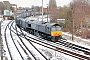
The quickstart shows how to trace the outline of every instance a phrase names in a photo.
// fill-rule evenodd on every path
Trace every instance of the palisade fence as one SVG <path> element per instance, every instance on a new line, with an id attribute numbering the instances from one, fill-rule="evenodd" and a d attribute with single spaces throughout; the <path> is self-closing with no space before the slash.
<path id="1" fill-rule="evenodd" d="M 0 54 L 1 60 L 3 60 L 3 51 L 4 53 L 3 48 L 3 42 L 1 32 L 1 24 L 3 20 L 2 18 L 0 21 Z"/>

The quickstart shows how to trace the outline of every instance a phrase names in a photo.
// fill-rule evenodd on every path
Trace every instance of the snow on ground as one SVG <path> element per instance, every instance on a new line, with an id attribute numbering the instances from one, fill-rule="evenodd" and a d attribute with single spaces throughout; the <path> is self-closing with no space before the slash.
<path id="1" fill-rule="evenodd" d="M 68 41 L 79 45 L 82 46 L 89 48 L 90 48 L 90 39 L 84 39 L 78 36 L 75 36 L 74 34 L 74 40 L 72 42 L 72 34 L 71 34 L 68 32 L 63 32 L 62 35 L 63 38 L 68 39 Z"/>
<path id="2" fill-rule="evenodd" d="M 4 20 L 2 19 L 4 18 L 0 18 L 0 21 Z"/>
<path id="3" fill-rule="evenodd" d="M 10 49 L 10 50 L 12 53 L 13 59 L 17 59 L 16 60 L 20 59 L 21 60 L 21 57 L 18 56 L 20 56 L 17 51 L 14 44 L 13 43 L 10 35 L 10 31 L 11 30 L 7 29 L 7 35 L 5 35 L 9 37 L 7 39 L 8 41 L 8 45 Z M 7 48 L 5 40 L 4 33 L 7 23 L 11 22 L 9 21 L 11 20 L 7 21 L 5 20 L 2 24 L 2 31 L 1 29 L 2 36 L 4 47 L 3 47 L 6 52 L 4 53 L 7 55 L 5 55 L 8 60 L 10 60 L 10 58 Z M 25 57 L 25 54 L 23 54 L 23 51 L 20 49 L 22 52 L 22 53 Z M 17 37 L 15 41 L 17 43 Z M 16 45 L 20 47 L 18 44 L 16 44 Z M 14 37 L 16 36 L 14 35 L 13 35 Z"/>
<path id="4" fill-rule="evenodd" d="M 47 56 L 50 60 L 78 60 L 79 59 L 73 58 L 74 57 L 69 56 L 62 53 L 56 52 L 57 51 L 52 50 L 34 43 L 33 43 L 44 55 Z M 3 34 L 4 34 L 4 30 L 8 22 L 9 22 L 8 20 L 3 21 L 1 29 L 2 29 L 2 39 L 3 39 L 4 48 L 6 52 L 6 55 L 5 55 L 7 58 L 9 58 L 9 56 L 7 51 L 7 49 L 5 44 L 5 41 L 4 41 L 4 35 Z M 14 49 L 13 44 L 9 44 L 9 46 L 13 49 L 10 51 L 15 52 L 13 53 L 14 56 L 13 56 L 15 60 L 22 60 L 18 56 L 17 54 L 18 54 L 15 49 Z M 28 42 L 26 40 L 23 39 L 23 41 L 28 45 L 29 48 L 33 50 L 29 50 L 36 54 L 35 56 L 40 57 L 40 55 L 37 55 L 36 51 L 33 48 L 30 44 L 28 44 Z M 63 32 L 63 37 L 68 38 L 68 40 L 70 40 L 70 38 L 68 36 L 72 36 L 68 33 Z M 15 36 L 15 34 L 12 35 L 15 37 L 16 43 L 17 43 L 18 38 Z M 74 42 L 75 44 L 80 44 L 78 43 L 78 39 L 77 39 L 77 42 L 74 40 Z M 89 46 L 85 44 L 83 46 L 85 46 L 85 47 L 90 47 L 90 46 Z M 30 18 L 30 17 L 28 19 L 37 19 L 37 18 Z M 26 55 L 24 54 L 24 56 L 26 60 Z M 32 56 L 29 55 L 32 59 L 33 60 Z M 43 58 L 41 58 L 40 60 L 43 60 Z M 83 39 L 80 38 L 82 40 L 84 41 Z M 79 38 L 79 37 L 76 37 L 76 38 Z M 8 35 L 8 37 L 10 36 Z M 10 38 L 8 38 L 10 40 Z M 88 40 L 88 42 L 90 41 Z M 20 46 L 17 44 L 18 46 Z M 22 49 L 21 50 L 22 51 Z M 27 33 L 28 34 L 28 33 Z M 29 35 L 30 35 L 30 34 Z M 67 36 L 67 37 L 66 37 Z M 19 41 L 20 42 L 20 41 Z M 71 42 L 72 42 L 72 41 Z M 12 47 L 11 47 L 12 46 Z M 23 53 L 23 52 L 22 52 Z"/>

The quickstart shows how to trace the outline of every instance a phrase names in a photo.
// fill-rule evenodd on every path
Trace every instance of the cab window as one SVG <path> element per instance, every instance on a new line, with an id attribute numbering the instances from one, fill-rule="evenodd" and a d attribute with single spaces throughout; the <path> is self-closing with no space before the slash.
<path id="1" fill-rule="evenodd" d="M 53 31 L 56 31 L 61 30 L 61 27 L 59 26 L 54 26 L 50 29 Z"/>
<path id="2" fill-rule="evenodd" d="M 60 26 L 56 26 L 56 30 L 61 30 L 61 27 Z"/>
<path id="3" fill-rule="evenodd" d="M 52 31 L 56 31 L 56 27 L 54 25 L 51 29 Z"/>

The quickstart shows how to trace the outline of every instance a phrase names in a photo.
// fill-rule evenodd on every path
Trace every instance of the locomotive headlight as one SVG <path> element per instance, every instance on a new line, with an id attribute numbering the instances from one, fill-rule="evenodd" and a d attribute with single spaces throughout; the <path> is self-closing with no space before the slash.
<path id="1" fill-rule="evenodd" d="M 53 33 L 52 36 L 54 36 Z"/>

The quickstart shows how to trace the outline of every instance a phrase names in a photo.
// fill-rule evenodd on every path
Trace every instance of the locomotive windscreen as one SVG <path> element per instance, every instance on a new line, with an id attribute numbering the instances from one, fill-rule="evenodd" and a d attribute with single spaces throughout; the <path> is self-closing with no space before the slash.
<path id="1" fill-rule="evenodd" d="M 57 31 L 61 30 L 61 27 L 59 26 L 54 26 L 50 29 L 53 31 Z"/>

